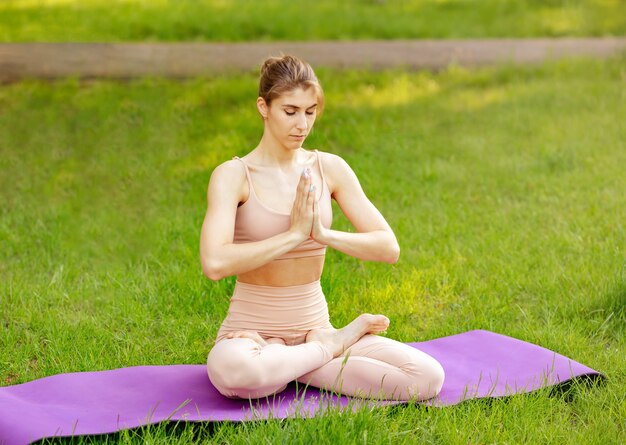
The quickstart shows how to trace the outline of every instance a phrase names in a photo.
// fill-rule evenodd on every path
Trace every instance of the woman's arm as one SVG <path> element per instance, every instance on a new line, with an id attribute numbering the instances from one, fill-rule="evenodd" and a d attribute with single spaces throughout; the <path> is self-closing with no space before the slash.
<path id="1" fill-rule="evenodd" d="M 240 274 L 258 268 L 291 250 L 308 238 L 312 227 L 314 193 L 309 193 L 310 177 L 301 177 L 298 187 L 291 215 L 291 228 L 287 231 L 262 241 L 238 244 L 234 244 L 234 229 L 237 207 L 240 200 L 240 185 L 245 179 L 245 172 L 236 161 L 229 161 L 215 168 L 210 178 L 207 195 L 208 205 L 200 236 L 200 254 L 203 273 L 212 280 L 218 280 L 228 276 Z"/>
<path id="2" fill-rule="evenodd" d="M 332 194 L 342 211 L 353 225 L 358 233 L 353 233 L 327 229 L 321 225 L 317 203 L 314 204 L 314 216 L 312 236 L 315 240 L 342 252 L 360 259 L 394 263 L 399 259 L 400 249 L 395 235 L 383 216 L 365 195 L 356 175 L 347 163 L 340 156 L 324 153 L 324 171 L 326 172 L 327 182 L 332 184 Z"/>

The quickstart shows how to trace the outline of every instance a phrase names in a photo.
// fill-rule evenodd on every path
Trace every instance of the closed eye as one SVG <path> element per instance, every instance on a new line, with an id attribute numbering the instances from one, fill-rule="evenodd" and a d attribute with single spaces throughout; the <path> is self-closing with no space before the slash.
<path id="1" fill-rule="evenodd" d="M 294 112 L 291 112 L 285 111 L 285 113 L 289 116 L 293 116 L 297 113 Z M 310 115 L 314 115 L 316 113 L 313 111 L 309 112 L 308 110 L 306 113 L 306 114 L 312 116 Z"/>

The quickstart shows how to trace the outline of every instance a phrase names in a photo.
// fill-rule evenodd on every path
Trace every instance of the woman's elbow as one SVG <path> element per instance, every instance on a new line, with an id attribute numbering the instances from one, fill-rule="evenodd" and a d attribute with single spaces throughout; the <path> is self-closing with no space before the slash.
<path id="1" fill-rule="evenodd" d="M 385 253 L 386 253 L 383 259 L 383 261 L 390 264 L 394 264 L 398 261 L 400 254 L 400 248 L 397 242 L 393 242 L 395 243 L 390 243 Z"/>
<path id="2" fill-rule="evenodd" d="M 221 274 L 217 271 L 208 270 L 204 272 L 204 273 L 206 277 L 213 281 L 218 281 L 225 277 L 223 274 Z"/>
<path id="3" fill-rule="evenodd" d="M 398 260 L 400 255 L 400 248 L 398 244 L 396 244 L 390 249 L 390 253 L 387 262 L 391 264 L 395 264 Z"/>
<path id="4" fill-rule="evenodd" d="M 218 281 L 226 276 L 224 273 L 223 268 L 217 261 L 210 259 L 206 259 L 202 258 L 202 269 L 205 276 L 213 281 Z"/>

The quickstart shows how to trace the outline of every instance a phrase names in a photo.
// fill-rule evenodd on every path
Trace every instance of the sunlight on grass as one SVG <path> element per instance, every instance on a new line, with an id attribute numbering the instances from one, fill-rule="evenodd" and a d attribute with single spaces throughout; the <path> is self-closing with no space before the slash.
<path id="1" fill-rule="evenodd" d="M 361 307 L 365 310 L 381 313 L 386 313 L 392 311 L 402 315 L 392 319 L 392 327 L 393 337 L 408 341 L 415 336 L 415 332 L 428 333 L 440 323 L 453 304 L 457 308 L 463 299 L 459 294 L 459 289 L 447 265 L 441 264 L 423 270 L 413 269 L 404 273 L 401 281 L 381 286 L 377 286 L 359 294 L 353 303 L 353 307 Z M 423 338 L 419 334 L 417 338 Z"/>
<path id="2" fill-rule="evenodd" d="M 372 84 L 367 84 L 360 86 L 356 91 L 347 91 L 344 95 L 337 98 L 337 101 L 343 105 L 351 107 L 360 107 L 364 106 L 368 107 L 377 108 L 398 106 L 410 103 L 416 100 L 433 96 L 441 90 L 437 80 L 428 75 L 416 76 L 410 76 L 406 74 L 398 74 L 387 84 L 383 86 L 376 86 Z"/>
<path id="3" fill-rule="evenodd" d="M 562 9 L 546 8 L 540 11 L 540 15 L 543 27 L 548 30 L 552 35 L 565 35 L 573 33 L 581 29 L 584 23 L 584 11 L 577 9 Z"/>
<path id="4" fill-rule="evenodd" d="M 226 132 L 224 132 L 202 142 L 201 146 L 202 150 L 197 154 L 175 161 L 171 167 L 174 174 L 178 176 L 183 176 L 195 172 L 204 172 L 211 170 L 224 161 L 223 156 L 223 150 L 227 152 L 235 152 L 241 149 L 241 141 L 237 139 L 236 135 Z"/>
<path id="5" fill-rule="evenodd" d="M 511 96 L 512 92 L 502 87 L 493 87 L 477 90 L 466 89 L 457 92 L 449 96 L 448 105 L 451 111 L 459 112 L 472 111 L 477 111 L 489 106 L 502 103 L 508 100 L 513 100 Z"/>

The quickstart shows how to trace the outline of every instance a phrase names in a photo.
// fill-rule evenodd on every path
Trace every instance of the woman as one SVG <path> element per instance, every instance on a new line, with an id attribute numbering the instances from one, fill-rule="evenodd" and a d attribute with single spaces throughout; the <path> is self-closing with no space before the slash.
<path id="1" fill-rule="evenodd" d="M 208 208 L 202 228 L 200 249 L 203 272 L 212 280 L 238 275 L 228 313 L 219 330 L 215 344 L 208 356 L 207 367 L 210 380 L 223 395 L 235 398 L 259 398 L 281 391 L 293 380 L 354 396 L 402 400 L 431 398 L 440 391 L 445 376 L 441 365 L 429 355 L 397 341 L 375 335 L 387 329 L 390 321 L 383 315 L 362 314 L 341 330 L 332 327 L 320 281 L 327 246 L 361 259 L 395 263 L 400 255 L 395 235 L 381 214 L 365 195 L 354 172 L 341 157 L 327 153 L 301 148 L 323 106 L 323 92 L 309 64 L 291 56 L 268 58 L 262 65 L 257 108 L 264 122 L 263 136 L 255 149 L 242 158 L 235 157 L 214 169 L 208 185 Z M 359 233 L 350 233 L 331 230 L 332 197 Z"/>

